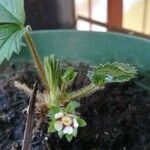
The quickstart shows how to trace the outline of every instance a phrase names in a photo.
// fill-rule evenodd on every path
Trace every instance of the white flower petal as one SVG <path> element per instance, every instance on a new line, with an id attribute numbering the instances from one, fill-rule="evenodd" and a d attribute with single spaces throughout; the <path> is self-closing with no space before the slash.
<path id="1" fill-rule="evenodd" d="M 64 114 L 61 112 L 55 114 L 55 119 L 57 119 L 61 118 Z"/>
<path id="2" fill-rule="evenodd" d="M 74 117 L 73 122 L 73 124 L 76 129 L 79 125 L 76 119 Z"/>
<path id="3" fill-rule="evenodd" d="M 73 132 L 73 128 L 70 126 L 66 126 L 63 131 L 64 134 L 72 134 Z"/>
<path id="4" fill-rule="evenodd" d="M 61 121 L 57 121 L 54 123 L 54 127 L 57 131 L 61 131 L 63 127 L 63 125 Z"/>

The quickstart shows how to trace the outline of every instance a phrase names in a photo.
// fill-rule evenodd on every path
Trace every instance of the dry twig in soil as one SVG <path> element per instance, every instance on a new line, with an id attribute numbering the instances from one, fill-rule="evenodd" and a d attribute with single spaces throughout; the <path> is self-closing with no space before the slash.
<path id="1" fill-rule="evenodd" d="M 26 122 L 25 130 L 24 134 L 23 143 L 22 150 L 30 150 L 31 148 L 32 138 L 32 134 L 34 119 L 35 103 L 36 99 L 37 87 L 37 83 L 35 83 L 34 88 L 31 95 L 29 105 L 29 109 Z"/>

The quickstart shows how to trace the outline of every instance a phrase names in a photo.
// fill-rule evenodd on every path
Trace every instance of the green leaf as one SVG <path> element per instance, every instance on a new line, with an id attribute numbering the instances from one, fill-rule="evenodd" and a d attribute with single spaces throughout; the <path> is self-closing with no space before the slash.
<path id="1" fill-rule="evenodd" d="M 66 90 L 69 85 L 71 85 L 75 78 L 77 74 L 77 72 L 75 72 L 74 68 L 70 67 L 69 69 L 68 67 L 61 78 L 62 79 L 61 90 L 63 92 Z"/>
<path id="2" fill-rule="evenodd" d="M 48 133 L 52 133 L 56 132 L 56 129 L 54 127 L 55 120 L 53 120 L 49 122 Z"/>
<path id="3" fill-rule="evenodd" d="M 79 127 L 83 127 L 87 125 L 87 123 L 82 119 L 78 117 L 77 120 L 77 121 L 79 125 Z"/>
<path id="4" fill-rule="evenodd" d="M 1 25 L 0 28 L 0 63 L 2 63 L 5 58 L 8 60 L 10 59 L 13 53 L 14 52 L 18 54 L 19 54 L 21 47 L 22 45 L 23 47 L 22 38 L 23 35 L 26 31 L 27 33 L 27 28 L 24 28 L 22 29 L 18 26 L 14 24 L 8 24 L 4 25 Z"/>
<path id="5" fill-rule="evenodd" d="M 56 58 L 54 55 L 50 55 L 50 56 L 44 58 L 44 62 L 45 72 L 49 88 L 49 89 L 51 93 L 50 97 L 51 96 L 53 95 L 55 99 L 56 95 L 57 97 L 59 93 L 60 95 L 60 90 L 61 78 L 60 76 L 61 72 L 59 60 L 57 59 Z M 53 100 L 53 97 L 51 97 L 52 98 Z"/>
<path id="6" fill-rule="evenodd" d="M 73 138 L 73 135 L 71 134 L 66 134 L 66 138 L 69 143 Z"/>
<path id="7" fill-rule="evenodd" d="M 60 112 L 65 112 L 65 108 L 64 107 L 60 107 Z"/>
<path id="8" fill-rule="evenodd" d="M 70 67 L 71 68 L 67 68 L 62 77 L 62 80 L 64 84 L 69 83 L 74 80 L 77 74 L 77 72 L 75 72 L 74 68 Z"/>
<path id="9" fill-rule="evenodd" d="M 55 114 L 59 112 L 60 112 L 60 108 L 56 106 L 52 106 L 48 113 L 48 115 L 50 118 L 54 118 Z"/>
<path id="10" fill-rule="evenodd" d="M 73 134 L 74 137 L 78 137 L 77 136 L 78 131 L 77 128 L 75 128 L 72 134 Z"/>
<path id="11" fill-rule="evenodd" d="M 13 23 L 21 25 L 24 25 L 25 19 L 24 4 L 24 0 L 0 0 L 0 23 Z"/>
<path id="12" fill-rule="evenodd" d="M 128 81 L 132 78 L 134 78 L 137 73 L 137 69 L 136 71 L 135 67 L 131 67 L 130 65 L 121 63 L 107 63 L 103 65 L 101 64 L 98 66 L 94 67 L 92 71 L 89 71 L 87 75 L 89 78 L 95 85 L 104 86 L 104 84 L 108 83 L 117 82 L 123 82 Z"/>
<path id="13" fill-rule="evenodd" d="M 75 109 L 79 107 L 81 105 L 79 103 L 75 101 L 71 101 L 67 106 L 66 109 L 65 109 L 67 113 L 72 113 L 76 110 Z"/>
<path id="14" fill-rule="evenodd" d="M 52 133 L 56 132 L 55 128 L 51 125 L 48 127 L 48 133 Z"/>
<path id="15" fill-rule="evenodd" d="M 59 130 L 58 135 L 60 139 L 64 136 L 64 133 L 61 131 L 60 132 Z"/>

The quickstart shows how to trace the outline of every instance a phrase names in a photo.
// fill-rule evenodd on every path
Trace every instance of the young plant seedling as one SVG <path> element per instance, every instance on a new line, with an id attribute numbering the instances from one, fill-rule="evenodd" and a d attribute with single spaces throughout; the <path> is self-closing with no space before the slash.
<path id="1" fill-rule="evenodd" d="M 86 123 L 81 117 L 76 114 L 76 109 L 81 105 L 75 100 L 79 100 L 79 98 L 86 96 L 93 93 L 98 90 L 104 88 L 107 83 L 119 82 L 123 82 L 128 81 L 132 78 L 135 77 L 136 71 L 134 67 L 129 67 L 131 66 L 121 63 L 107 63 L 103 65 L 95 66 L 89 71 L 88 71 L 87 75 L 91 81 L 91 83 L 85 87 L 79 90 L 70 92 L 66 89 L 74 80 L 77 74 L 77 72 L 75 72 L 73 68 L 67 68 L 64 72 L 60 67 L 60 63 L 58 59 L 53 55 L 49 55 L 51 56 L 45 57 L 44 62 L 46 77 L 48 84 L 49 91 L 50 95 L 47 95 L 47 96 L 49 103 L 49 111 L 48 115 L 51 120 L 49 123 L 48 133 L 49 132 L 51 133 L 56 131 L 61 139 L 64 135 L 66 137 L 68 141 L 71 141 L 73 137 L 77 136 L 78 127 L 83 127 L 87 124 Z"/>
<path id="2" fill-rule="evenodd" d="M 77 137 L 78 128 L 86 126 L 86 122 L 80 117 L 82 116 L 77 115 L 76 110 L 81 105 L 76 101 L 80 98 L 91 94 L 98 90 L 104 88 L 107 83 L 120 82 L 124 82 L 128 81 L 132 78 L 134 78 L 137 72 L 135 68 L 123 63 L 107 63 L 103 65 L 94 66 L 87 74 L 91 82 L 88 86 L 82 88 L 76 91 L 68 92 L 68 86 L 70 86 L 75 79 L 77 72 L 72 68 L 68 68 L 64 71 L 60 66 L 60 61 L 53 55 L 48 56 L 44 58 L 44 63 L 41 62 L 38 52 L 33 42 L 32 38 L 30 34 L 31 27 L 24 25 L 25 21 L 24 2 L 23 0 L 0 0 L 0 63 L 2 63 L 5 59 L 9 60 L 14 52 L 19 54 L 21 47 L 25 45 L 22 41 L 22 37 L 24 37 L 32 55 L 34 62 L 42 82 L 45 87 L 45 91 L 42 93 L 38 92 L 37 95 L 36 113 L 37 113 L 41 116 L 40 121 L 37 122 L 37 128 L 48 115 L 49 121 L 48 133 L 57 132 L 59 137 L 62 138 L 64 135 L 68 141 L 71 141 L 73 137 Z M 32 90 L 25 85 L 20 83 L 16 82 L 16 87 L 24 90 L 27 94 L 31 94 Z"/>

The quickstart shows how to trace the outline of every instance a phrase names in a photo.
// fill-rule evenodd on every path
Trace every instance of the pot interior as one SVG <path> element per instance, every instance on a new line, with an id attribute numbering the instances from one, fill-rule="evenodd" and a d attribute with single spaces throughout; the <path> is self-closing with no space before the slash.
<path id="1" fill-rule="evenodd" d="M 70 30 L 45 30 L 41 31 L 36 31 L 32 32 L 32 36 L 42 58 L 53 53 L 63 60 L 67 60 L 73 62 L 84 62 L 90 64 L 96 64 L 108 62 L 120 62 L 129 63 L 136 66 L 139 69 L 146 70 L 150 70 L 150 60 L 149 62 L 150 54 L 150 40 L 134 36 L 128 35 L 112 32 L 89 32 Z M 15 55 L 15 61 L 29 61 L 29 52 L 25 46 L 21 51 L 21 55 L 20 55 L 16 57 Z"/>

